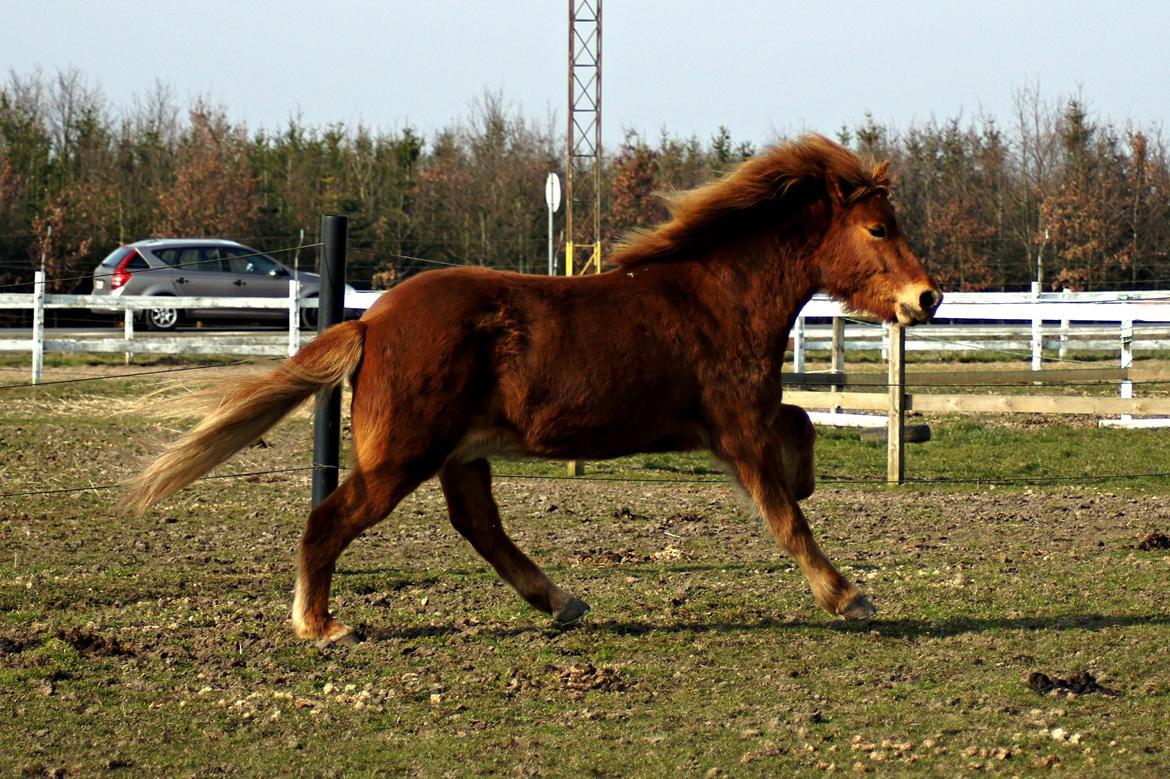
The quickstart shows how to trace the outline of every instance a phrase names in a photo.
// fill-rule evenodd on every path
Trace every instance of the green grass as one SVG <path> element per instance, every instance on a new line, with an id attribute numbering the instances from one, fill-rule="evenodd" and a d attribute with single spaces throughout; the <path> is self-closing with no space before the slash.
<path id="1" fill-rule="evenodd" d="M 804 507 L 819 541 L 841 570 L 874 597 L 880 617 L 867 623 L 838 622 L 816 608 L 801 577 L 706 456 L 657 454 L 587 465 L 591 480 L 558 479 L 564 463 L 499 462 L 496 491 L 509 532 L 559 583 L 590 601 L 594 612 L 576 629 L 557 630 L 512 593 L 446 522 L 441 492 L 428 483 L 345 553 L 335 579 L 333 607 L 368 636 L 357 647 L 320 649 L 292 638 L 286 623 L 294 552 L 308 502 L 308 478 L 299 473 L 196 484 L 143 519 L 121 516 L 116 492 L 89 492 L 0 499 L 0 746 L 5 774 L 299 775 L 802 776 L 867 769 L 880 775 L 1039 774 L 1055 763 L 1068 776 L 1164 776 L 1170 768 L 1163 731 L 1170 717 L 1170 625 L 1164 591 L 1170 552 L 1136 550 L 1137 538 L 1152 530 L 1170 531 L 1170 489 L 1162 477 L 987 488 L 966 481 L 1036 475 L 1077 477 L 1167 471 L 1166 432 L 1099 430 L 1081 423 L 1008 425 L 961 417 L 931 418 L 934 440 L 909 447 L 908 475 L 961 480 L 952 486 L 833 484 L 829 477 L 883 478 L 885 450 L 848 431 L 820 430 L 817 452 L 822 485 Z M 141 379 L 48 387 L 8 396 L 0 407 L 0 459 L 6 493 L 27 485 L 105 484 L 127 475 L 162 427 L 115 412 L 156 385 Z M 309 422 L 295 417 L 222 471 L 297 467 L 308 463 Z M 1028 689 L 1031 671 L 1064 677 L 1084 669 L 1121 694 L 1051 698 Z"/>

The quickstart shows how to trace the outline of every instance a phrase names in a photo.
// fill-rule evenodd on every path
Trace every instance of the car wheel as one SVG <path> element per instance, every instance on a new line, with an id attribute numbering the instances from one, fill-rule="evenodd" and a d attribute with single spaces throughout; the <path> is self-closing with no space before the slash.
<path id="1" fill-rule="evenodd" d="M 159 307 L 145 310 L 144 314 L 144 318 L 147 329 L 155 331 L 167 331 L 174 330 L 179 321 L 179 312 L 176 308 Z"/>
<path id="2" fill-rule="evenodd" d="M 316 330 L 318 327 L 318 308 L 301 308 L 300 313 L 301 325 L 302 329 Z"/>

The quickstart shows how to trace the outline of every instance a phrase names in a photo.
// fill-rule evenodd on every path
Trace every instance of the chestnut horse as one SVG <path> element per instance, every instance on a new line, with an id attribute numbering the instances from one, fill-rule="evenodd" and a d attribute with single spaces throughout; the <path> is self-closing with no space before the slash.
<path id="1" fill-rule="evenodd" d="M 888 199 L 887 163 L 867 170 L 849 150 L 814 134 L 768 150 L 713 183 L 672 197 L 669 221 L 634 233 L 611 257 L 613 268 L 602 274 L 570 278 L 537 277 L 471 267 L 422 273 L 386 293 L 360 320 L 334 326 L 265 377 L 229 389 L 218 409 L 168 448 L 131 485 L 130 503 L 140 511 L 175 492 L 252 442 L 313 393 L 351 380 L 354 465 L 345 481 L 311 513 L 300 544 L 292 623 L 299 637 L 353 640 L 353 631 L 332 617 L 327 603 L 336 559 L 353 539 L 389 514 L 402 499 L 437 473 L 453 525 L 522 597 L 560 622 L 574 622 L 589 606 L 553 583 L 505 534 L 491 490 L 489 457 L 502 454 L 564 459 L 605 459 L 642 452 L 706 449 L 723 462 L 757 505 L 773 534 L 800 565 L 818 603 L 831 613 L 852 619 L 876 613 L 869 600 L 837 571 L 814 541 L 797 501 L 811 490 L 811 433 L 806 414 L 781 402 L 781 370 L 790 328 L 809 296 L 822 289 L 855 311 L 906 325 L 928 320 L 942 300 L 940 290 L 907 245 Z"/>

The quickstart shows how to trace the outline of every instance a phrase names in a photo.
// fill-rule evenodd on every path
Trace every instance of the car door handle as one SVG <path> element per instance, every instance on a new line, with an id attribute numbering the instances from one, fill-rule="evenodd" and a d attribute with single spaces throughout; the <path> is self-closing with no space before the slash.
<path id="1" fill-rule="evenodd" d="M 237 279 L 232 283 L 236 286 L 243 286 L 247 283 L 239 279 Z"/>
<path id="2" fill-rule="evenodd" d="M 184 277 L 180 277 L 175 280 L 175 283 L 180 284 L 184 284 L 188 283 L 188 280 Z"/>

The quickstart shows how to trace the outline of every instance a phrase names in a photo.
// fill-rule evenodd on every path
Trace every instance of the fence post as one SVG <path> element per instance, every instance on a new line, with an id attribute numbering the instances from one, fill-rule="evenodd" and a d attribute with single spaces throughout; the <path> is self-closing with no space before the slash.
<path id="1" fill-rule="evenodd" d="M 1120 385 L 1120 397 L 1124 399 L 1133 399 L 1133 385 L 1129 377 L 1129 370 L 1132 366 L 1133 360 L 1133 352 L 1132 345 L 1134 333 L 1132 320 L 1124 320 L 1121 324 L 1120 336 L 1121 342 L 1121 367 L 1126 373 Z M 1121 420 L 1131 420 L 1133 415 L 1127 414 L 1121 414 Z"/>
<path id="2" fill-rule="evenodd" d="M 44 348 L 44 322 L 45 274 L 44 270 L 37 270 L 34 275 L 32 326 L 32 384 L 40 384 L 43 372 Z"/>
<path id="3" fill-rule="evenodd" d="M 320 270 L 320 285 L 318 317 L 318 333 L 342 321 L 344 314 L 345 272 L 348 217 L 343 215 L 322 215 L 321 234 L 324 248 Z M 339 478 L 341 415 L 341 387 L 318 396 L 314 422 L 314 443 L 312 487 L 312 505 L 315 509 L 337 486 Z"/>
<path id="4" fill-rule="evenodd" d="M 798 316 L 795 325 L 793 335 L 793 365 L 795 373 L 803 373 L 805 369 L 805 318 L 803 314 Z"/>
<path id="5" fill-rule="evenodd" d="M 1038 371 L 1042 369 L 1042 320 L 1034 316 L 1031 323 L 1031 370 Z M 1031 282 L 1031 292 L 1034 300 L 1039 300 L 1040 290 L 1040 282 Z"/>
<path id="6" fill-rule="evenodd" d="M 1060 336 L 1058 357 L 1062 360 L 1066 359 L 1068 345 L 1070 326 L 1070 320 L 1065 318 L 1060 321 Z M 1062 292 L 1062 298 L 1068 298 L 1070 293 L 1069 288 L 1064 288 Z"/>
<path id="7" fill-rule="evenodd" d="M 124 354 L 124 361 L 126 365 L 130 365 L 133 359 L 134 353 L 131 347 L 134 337 L 133 310 L 129 308 L 125 308 L 123 317 L 124 339 L 126 342 L 126 348 Z"/>
<path id="8" fill-rule="evenodd" d="M 831 360 L 830 370 L 835 373 L 843 373 L 845 368 L 845 344 L 844 340 L 845 322 L 843 317 L 838 316 L 833 318 L 832 325 Z M 833 384 L 830 390 L 834 392 L 841 391 L 846 387 L 842 384 Z M 842 409 L 839 405 L 833 408 L 833 413 L 840 413 Z"/>
<path id="9" fill-rule="evenodd" d="M 290 277 L 289 282 L 288 305 L 288 334 L 289 338 L 288 353 L 290 357 L 296 354 L 300 345 L 300 323 L 299 292 L 300 284 L 298 278 Z"/>
<path id="10" fill-rule="evenodd" d="M 891 485 L 904 483 L 905 468 L 904 455 L 905 400 L 905 331 L 901 325 L 897 323 L 888 325 L 889 344 L 888 375 L 889 405 L 887 427 L 887 483 Z"/>

